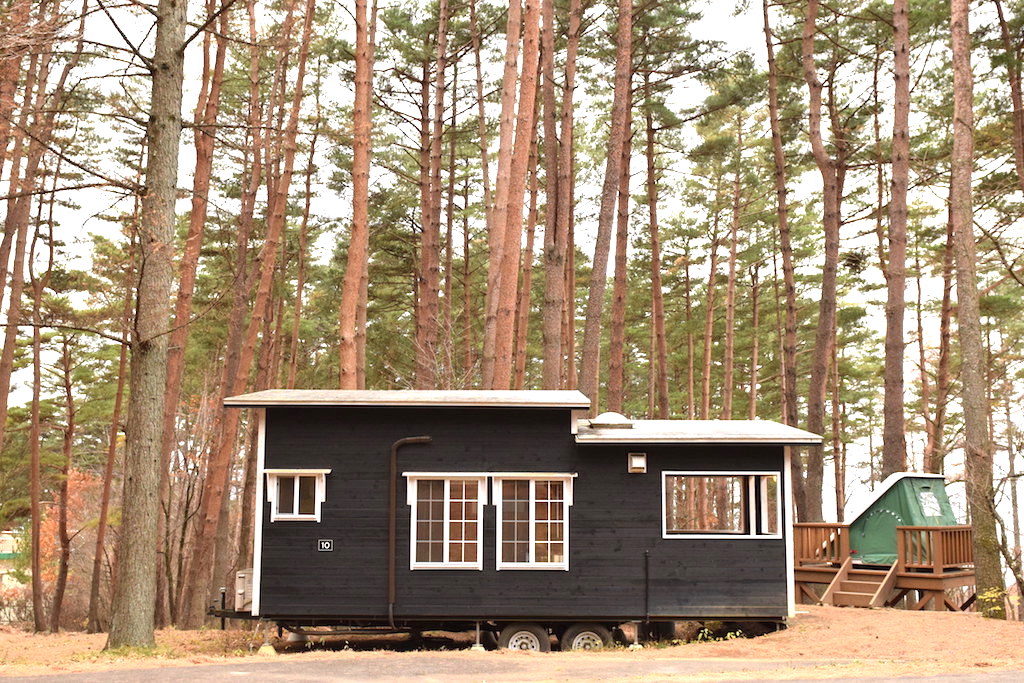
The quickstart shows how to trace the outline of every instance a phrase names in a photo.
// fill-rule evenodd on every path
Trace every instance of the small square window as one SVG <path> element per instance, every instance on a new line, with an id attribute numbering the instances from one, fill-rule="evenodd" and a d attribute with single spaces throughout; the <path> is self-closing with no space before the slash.
<path id="1" fill-rule="evenodd" d="M 271 505 L 271 521 L 320 521 L 322 504 L 326 496 L 326 476 L 331 470 L 265 470 L 268 480 L 268 501 Z"/>

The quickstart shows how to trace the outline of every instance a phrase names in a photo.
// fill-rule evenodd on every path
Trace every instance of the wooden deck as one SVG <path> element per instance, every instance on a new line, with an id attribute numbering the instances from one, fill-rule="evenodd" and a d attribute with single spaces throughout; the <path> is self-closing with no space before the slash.
<path id="1" fill-rule="evenodd" d="M 798 602 L 850 606 L 872 607 L 893 606 L 913 592 L 912 610 L 967 610 L 974 601 L 974 592 L 958 606 L 951 598 L 948 590 L 975 586 L 971 529 L 967 526 L 919 527 L 897 527 L 897 558 L 895 564 L 888 566 L 858 564 L 850 549 L 848 525 L 843 524 L 821 523 L 794 524 L 795 581 Z M 820 596 L 811 586 L 815 584 L 825 587 Z"/>

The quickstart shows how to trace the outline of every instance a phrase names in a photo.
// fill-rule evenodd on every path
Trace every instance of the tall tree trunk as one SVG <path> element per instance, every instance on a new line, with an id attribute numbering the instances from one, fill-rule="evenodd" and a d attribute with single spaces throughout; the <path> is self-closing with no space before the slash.
<path id="1" fill-rule="evenodd" d="M 623 412 L 625 376 L 625 328 L 627 285 L 627 254 L 629 231 L 629 195 L 631 139 L 628 135 L 626 142 L 623 146 L 618 187 L 612 305 L 611 312 L 608 369 L 608 387 L 607 410 L 619 413 Z"/>
<path id="2" fill-rule="evenodd" d="M 141 254 L 131 350 L 130 394 L 124 472 L 123 521 L 119 540 L 113 596 L 111 625 L 106 648 L 154 646 L 154 625 L 157 572 L 157 538 L 163 406 L 168 341 L 165 332 L 169 322 L 175 223 L 174 207 L 181 126 L 184 39 L 187 1 L 183 0 L 160 0 L 157 9 L 157 25 L 153 60 L 150 117 L 147 127 L 146 191 L 142 199 L 139 238 Z"/>
<path id="3" fill-rule="evenodd" d="M 1012 140 L 1014 155 L 1015 168 L 1020 188 L 1024 191 L 1024 96 L 1022 92 L 1021 64 L 1022 54 L 1021 43 L 1013 43 L 1001 0 L 994 0 L 996 7 L 1001 39 L 1005 53 L 1005 63 L 1010 90 L 1012 113 Z"/>
<path id="4" fill-rule="evenodd" d="M 844 432 L 842 414 L 842 400 L 841 395 L 842 387 L 839 369 L 840 355 L 838 344 L 833 344 L 830 367 L 831 399 L 832 425 L 831 423 L 832 455 L 834 471 L 834 482 L 836 499 L 835 504 L 837 521 L 843 523 L 845 516 L 846 482 L 846 474 L 845 453 L 842 438 Z"/>
<path id="5" fill-rule="evenodd" d="M 550 279 L 546 279 L 545 348 L 545 388 L 575 388 L 574 325 L 565 323 L 575 320 L 575 293 L 573 225 L 573 201 L 575 181 L 573 110 L 574 93 L 576 85 L 577 56 L 582 22 L 581 0 L 570 0 L 565 62 L 565 74 L 560 112 L 557 158 L 557 204 L 555 208 L 555 227 L 553 241 L 552 258 L 549 262 Z M 557 281 L 559 264 L 562 264 L 562 280 Z M 545 127 L 545 136 L 554 134 Z M 560 309 L 556 325 L 556 309 L 559 305 Z"/>
<path id="6" fill-rule="evenodd" d="M 475 56 L 476 84 L 478 119 L 478 130 L 481 161 L 481 172 L 483 192 L 483 202 L 486 224 L 490 226 L 491 196 L 487 126 L 485 107 L 484 80 L 481 53 L 481 37 L 476 14 L 476 0 L 469 0 L 469 22 L 472 48 Z"/>
<path id="7" fill-rule="evenodd" d="M 235 551 L 233 570 L 229 575 L 224 577 L 224 585 L 230 585 L 234 572 L 251 567 L 252 561 L 254 518 L 256 510 L 262 510 L 255 502 L 254 496 L 258 467 L 256 445 L 258 426 L 258 419 L 252 414 L 248 426 L 243 461 L 241 465 L 243 476 L 241 498 L 242 502 L 236 536 L 233 543 Z M 258 391 L 270 388 L 270 379 L 273 375 L 271 364 L 271 354 L 276 336 L 268 333 L 262 339 L 258 358 L 253 388 Z M 269 321 L 272 314 L 269 314 L 264 330 L 269 332 Z M 220 576 L 215 569 L 214 577 Z"/>
<path id="8" fill-rule="evenodd" d="M 756 262 L 750 267 L 751 289 L 751 306 L 752 310 L 751 325 L 751 339 L 750 370 L 748 419 L 753 420 L 757 418 L 757 410 L 759 386 L 760 338 L 760 298 L 759 266 Z"/>
<path id="9" fill-rule="evenodd" d="M 6 427 L 11 384 L 19 325 L 22 321 L 26 258 L 33 195 L 39 180 L 39 166 L 46 146 L 53 117 L 45 114 L 51 56 L 46 54 L 41 56 L 33 55 L 30 61 L 23 97 L 23 112 L 19 119 L 19 132 L 16 141 L 9 183 L 10 195 L 7 199 L 7 213 L 4 219 L 4 248 L 0 254 L 0 289 L 6 284 L 6 271 L 12 238 L 14 243 L 14 259 L 10 274 L 11 279 L 3 347 L 0 353 L 0 451 L 6 442 Z M 31 127 L 34 135 L 19 134 Z M 25 165 L 22 170 L 19 165 L 24 154 Z"/>
<path id="10" fill-rule="evenodd" d="M 356 0 L 356 53 L 355 104 L 353 114 L 353 165 L 352 169 L 353 197 L 352 225 L 339 310 L 339 322 L 340 344 L 339 349 L 340 389 L 357 389 L 357 321 L 363 270 L 367 267 L 369 238 L 368 190 L 371 149 L 372 103 L 372 56 L 369 36 L 372 29 L 367 24 L 366 0 Z"/>
<path id="11" fill-rule="evenodd" d="M 887 286 L 884 386 L 882 477 L 906 469 L 906 447 L 904 407 L 904 383 L 903 368 L 904 356 L 905 272 L 907 241 L 907 199 L 909 168 L 909 118 L 910 102 L 909 79 L 909 21 L 907 0 L 893 0 L 894 49 L 894 120 L 892 150 L 892 173 L 889 212 L 889 249 Z"/>
<path id="12" fill-rule="evenodd" d="M 656 166 L 655 131 L 651 103 L 651 91 L 650 74 L 649 70 L 644 72 L 644 89 L 647 102 L 645 109 L 646 151 L 646 196 L 648 207 L 649 228 L 651 243 L 651 311 L 654 340 L 654 349 L 651 357 L 655 375 L 654 383 L 657 397 L 657 405 L 656 416 L 660 419 L 669 419 L 670 413 L 668 383 L 668 361 L 664 306 L 664 297 L 662 289 L 660 230 L 658 219 L 658 178 Z M 690 399 L 692 403 L 692 373 L 690 373 Z M 686 296 L 689 297 L 687 261 L 687 286 Z M 692 335 L 688 333 L 688 341 L 692 347 Z"/>
<path id="13" fill-rule="evenodd" d="M 514 355 L 515 362 L 514 369 L 513 388 L 519 390 L 524 389 L 527 358 L 528 330 L 531 306 L 531 292 L 534 257 L 534 245 L 537 220 L 537 203 L 539 187 L 538 178 L 538 146 L 536 134 L 531 136 L 532 142 L 529 164 L 530 187 L 529 192 L 529 205 L 527 217 L 526 244 L 522 253 L 522 277 L 517 300 Z M 536 131 L 537 118 L 534 117 L 533 126 Z"/>
<path id="14" fill-rule="evenodd" d="M 558 187 L 560 166 L 559 145 L 556 130 L 556 110 L 554 72 L 554 0 L 542 0 L 541 75 L 545 176 L 545 220 L 543 254 L 545 282 L 542 315 L 543 356 L 542 361 L 542 389 L 560 389 L 563 362 L 561 332 L 565 296 L 564 277 L 565 261 L 564 240 L 560 239 L 559 212 L 559 191 Z M 572 68 L 574 75 L 575 43 L 578 39 L 570 30 L 566 70 L 568 77 L 570 68 L 569 55 L 573 58 Z"/>
<path id="15" fill-rule="evenodd" d="M 455 335 L 453 325 L 454 308 L 453 293 L 454 267 L 454 248 L 455 190 L 457 166 L 457 137 L 455 133 L 457 122 L 457 107 L 453 105 L 449 124 L 450 130 L 448 152 L 446 198 L 446 231 L 444 243 L 445 254 L 443 296 L 444 307 L 443 311 L 444 355 L 444 389 L 453 389 L 456 360 Z M 458 93 L 458 61 L 453 66 L 452 93 Z"/>
<path id="16" fill-rule="evenodd" d="M 5 50 L 5 54 L 0 58 L 0 150 L 6 152 L 10 139 L 12 116 L 15 106 L 15 98 L 21 74 L 21 67 L 26 49 L 16 49 L 14 50 Z M 27 0 L 13 0 L 6 9 L 8 13 L 4 23 L 12 27 L 25 26 L 29 20 L 29 13 L 35 4 Z M 0 153 L 0 175 L 8 158 L 5 153 Z M 4 282 L 4 277 L 0 276 L 0 283 Z"/>
<path id="17" fill-rule="evenodd" d="M 591 411 L 596 413 L 599 403 L 598 389 L 599 383 L 601 332 L 607 276 L 607 268 L 615 206 L 623 150 L 628 136 L 629 110 L 631 98 L 632 54 L 632 0 L 618 0 L 616 43 L 616 59 L 610 131 L 608 140 L 605 173 L 602 190 L 586 315 L 579 385 L 580 391 L 591 400 Z"/>
<path id="18" fill-rule="evenodd" d="M 462 342 L 463 346 L 462 379 L 459 385 L 463 388 L 470 384 L 474 366 L 474 348 L 472 306 L 472 294 L 471 279 L 472 275 L 470 246 L 471 240 L 468 211 L 464 211 L 462 223 L 463 246 L 462 251 L 463 264 L 462 283 Z M 469 200 L 469 183 L 467 174 L 462 193 L 464 206 L 468 206 Z"/>
<path id="19" fill-rule="evenodd" d="M 414 387 L 418 389 L 430 389 L 436 386 L 439 299 L 440 283 L 440 221 L 442 188 L 441 177 L 442 140 L 444 127 L 445 73 L 447 62 L 447 48 L 449 13 L 447 0 L 440 0 L 436 58 L 434 70 L 434 94 L 432 128 L 429 151 L 429 206 L 422 229 L 420 252 L 420 294 L 416 322 L 416 371 Z"/>
<path id="20" fill-rule="evenodd" d="M 221 399 L 230 394 L 238 372 L 245 328 L 245 317 L 252 287 L 253 269 L 249 267 L 249 239 L 254 230 L 256 198 L 264 176 L 263 154 L 271 144 L 264 142 L 263 131 L 265 127 L 261 94 L 260 64 L 261 50 L 256 28 L 256 0 L 249 0 L 247 4 L 250 48 L 247 129 L 248 146 L 243 152 L 243 181 L 235 244 L 235 270 L 231 290 L 231 302 L 228 317 L 224 358 L 214 410 L 219 427 L 227 416 Z M 178 589 L 184 588 L 184 565 L 186 558 L 182 551 L 192 524 L 192 517 L 199 512 L 193 506 L 195 480 L 190 478 L 182 507 L 185 512 L 181 520 L 177 563 Z M 178 625 L 189 617 L 186 590 L 173 590 L 170 602 L 172 620 Z M 289 36 L 294 5 L 290 5 L 282 32 Z M 280 94 L 276 89 L 267 111 L 279 106 Z M 168 577 L 171 573 L 171 556 L 168 552 L 165 557 Z M 217 451 L 219 444 L 215 442 L 208 449 L 211 454 Z M 224 430 L 219 428 L 217 438 L 224 438 Z"/>
<path id="21" fill-rule="evenodd" d="M 1016 471 L 1017 441 L 1018 436 L 1015 424 L 1012 418 L 1010 396 L 1012 396 L 1013 388 L 1011 383 L 1007 382 L 1004 388 L 1006 399 L 1004 403 L 1008 465 L 1006 481 L 1008 486 L 1011 508 L 1011 521 L 1012 539 L 1008 546 L 1012 559 L 1012 564 L 1016 565 L 1017 574 L 1020 574 L 1022 561 L 1021 542 L 1020 513 L 1018 494 L 1018 475 Z M 1017 612 L 1017 620 L 1020 621 L 1020 607 L 1018 603 Z"/>
<path id="22" fill-rule="evenodd" d="M 284 228 L 287 199 L 297 150 L 296 139 L 306 66 L 311 39 L 315 0 L 307 0 L 293 95 L 286 126 L 283 132 L 283 149 L 281 173 L 275 184 L 274 191 L 269 193 L 267 231 L 260 257 L 259 281 L 251 315 L 240 350 L 237 371 L 228 388 L 234 394 L 244 391 L 255 353 L 256 342 L 262 327 L 274 277 L 278 248 Z M 182 626 L 196 628 L 202 623 L 206 601 L 211 596 L 210 583 L 212 578 L 213 544 L 217 536 L 221 506 L 227 488 L 232 459 L 236 451 L 239 410 L 224 411 L 219 442 L 209 460 L 200 517 L 193 536 L 193 548 L 187 568 L 180 620 Z"/>
<path id="23" fill-rule="evenodd" d="M 785 152 L 783 147 L 778 98 L 778 69 L 775 56 L 772 29 L 770 25 L 768 0 L 762 0 L 762 6 L 768 65 L 768 92 L 769 116 L 771 128 L 779 244 L 781 254 L 785 297 L 785 322 L 782 346 L 782 365 L 783 419 L 786 424 L 795 426 L 799 423 L 797 389 L 797 324 L 795 270 L 791 233 L 788 221 L 788 207 Z M 794 451 L 791 466 L 794 501 L 802 522 L 802 512 L 807 508 L 804 487 L 804 474 L 799 453 Z"/>
<path id="24" fill-rule="evenodd" d="M 58 571 L 54 586 L 49 629 L 51 633 L 59 632 L 64 600 L 69 574 L 71 554 L 71 537 L 68 530 L 69 478 L 72 466 L 73 447 L 76 424 L 76 409 L 73 392 L 72 375 L 75 364 L 71 356 L 71 339 L 64 335 L 61 346 L 60 370 L 65 408 L 65 423 L 62 441 L 62 459 L 57 500 L 58 510 L 58 536 L 59 550 Z M 52 268 L 52 254 L 50 262 Z"/>
<path id="25" fill-rule="evenodd" d="M 536 101 L 539 58 L 540 24 L 540 0 L 526 0 L 524 20 L 522 59 L 522 71 L 519 84 L 519 101 L 515 129 L 515 139 L 509 175 L 508 204 L 503 232 L 504 242 L 501 252 L 493 351 L 494 358 L 489 389 L 508 389 L 511 384 L 515 306 L 523 226 L 523 207 L 530 150 L 536 135 Z"/>
<path id="26" fill-rule="evenodd" d="M 924 290 L 922 282 L 924 275 L 920 258 L 920 243 L 915 244 L 914 264 L 916 292 L 915 312 L 919 378 L 921 387 L 920 391 L 921 413 L 925 428 L 926 440 L 926 447 L 931 438 L 931 431 L 935 425 L 932 416 L 932 386 L 927 357 L 924 328 Z M 922 468 L 927 466 L 928 457 L 926 451 L 922 460 Z"/>
<path id="27" fill-rule="evenodd" d="M 730 243 L 726 297 L 726 311 L 723 364 L 722 402 L 721 419 L 732 419 L 733 413 L 735 347 L 735 317 L 737 274 L 737 260 L 741 203 L 741 183 L 740 170 L 743 139 L 742 121 L 738 113 L 736 119 L 736 132 L 730 237 Z"/>
<path id="28" fill-rule="evenodd" d="M 838 267 L 840 223 L 840 183 L 835 161 L 829 157 L 824 144 L 821 130 L 822 84 L 818 76 L 814 55 L 814 41 L 819 0 L 808 0 L 802 38 L 802 53 L 803 73 L 809 92 L 809 122 L 808 131 L 813 157 L 823 181 L 823 219 L 825 238 L 818 325 L 812 357 L 807 406 L 807 426 L 809 431 L 821 434 L 824 430 L 825 400 L 828 375 L 828 360 L 834 319 L 836 314 L 836 283 Z M 804 509 L 797 512 L 801 521 L 820 521 L 822 517 L 821 495 L 823 472 L 823 455 L 821 446 L 812 446 L 808 451 Z"/>
<path id="29" fill-rule="evenodd" d="M 972 181 L 974 147 L 973 92 L 968 0 L 951 0 L 951 33 L 954 88 L 953 145 L 951 160 L 951 194 L 958 309 L 958 333 L 961 351 L 961 375 L 967 496 L 972 519 L 978 610 L 987 617 L 1005 618 L 1004 597 L 1005 591 L 996 532 L 991 447 L 985 391 L 984 351 L 977 284 L 975 239 L 973 234 Z"/>
<path id="30" fill-rule="evenodd" d="M 713 342 L 714 317 L 716 301 L 716 283 L 718 266 L 719 228 L 719 212 L 717 208 L 720 191 L 720 187 L 716 187 L 715 198 L 715 213 L 713 219 L 709 263 L 709 270 L 705 300 L 705 314 L 703 339 L 701 408 L 700 419 L 706 420 L 711 419 L 711 377 Z M 719 178 L 715 185 L 721 184 Z"/>
<path id="31" fill-rule="evenodd" d="M 360 277 L 355 333 L 356 353 L 356 379 L 357 389 L 366 390 L 366 338 L 369 270 L 368 268 L 369 258 L 363 262 Z M 369 69 L 371 76 L 371 86 L 374 66 L 376 25 L 377 11 L 378 7 L 377 0 L 371 2 L 369 25 Z M 372 98 L 372 87 L 368 96 Z"/>
<path id="32" fill-rule="evenodd" d="M 687 335 L 687 419 L 693 420 L 696 416 L 695 360 L 695 341 L 692 326 L 693 310 L 691 290 L 690 261 L 690 247 L 687 243 L 684 254 L 684 291 L 685 315 Z"/>
<path id="33" fill-rule="evenodd" d="M 954 261 L 952 211 L 952 193 L 949 204 L 949 219 L 947 223 L 947 238 L 943 253 L 943 294 L 940 312 L 940 333 L 939 354 L 936 370 L 936 393 L 934 417 L 927 432 L 926 443 L 924 449 L 924 471 L 934 473 L 942 473 L 944 469 L 945 443 L 945 419 L 951 386 L 951 380 L 949 368 L 951 348 L 952 293 L 953 287 Z"/>
<path id="34" fill-rule="evenodd" d="M 315 126 L 310 140 L 305 174 L 304 203 L 298 241 L 296 286 L 291 328 L 289 336 L 288 369 L 285 386 L 289 389 L 295 388 L 298 365 L 300 326 L 302 320 L 308 251 L 308 237 L 313 191 L 313 179 L 316 169 L 315 157 L 322 119 L 319 103 L 319 86 L 317 92 L 317 110 Z"/>
<path id="35" fill-rule="evenodd" d="M 105 544 L 110 504 L 110 499 L 117 448 L 118 435 L 122 429 L 120 424 L 125 382 L 127 378 L 128 343 L 121 343 L 120 348 L 117 379 L 110 430 L 108 440 L 99 514 L 90 584 L 87 623 L 87 633 L 97 633 L 103 629 L 99 616 L 100 602 L 100 588 L 105 552 Z M 131 289 L 125 292 L 122 313 L 122 335 L 128 336 L 133 299 Z M 134 272 L 134 264 L 129 264 L 129 273 Z"/>
<path id="36" fill-rule="evenodd" d="M 32 266 L 38 233 L 34 237 L 28 263 L 33 295 L 32 316 L 32 358 L 33 378 L 29 428 L 30 462 L 31 553 L 32 601 L 34 630 L 39 633 L 45 629 L 45 615 L 43 601 L 41 550 L 42 543 L 41 532 L 42 521 L 41 498 L 41 463 L 40 452 L 42 439 L 40 405 L 42 377 L 42 361 L 41 308 L 43 295 L 53 263 L 53 243 L 51 230 L 49 266 L 45 277 L 35 278 Z M 20 271 L 15 271 L 14 276 L 21 280 Z"/>
<path id="37" fill-rule="evenodd" d="M 505 234 L 509 205 L 512 160 L 515 125 L 515 108 L 517 65 L 520 49 L 520 27 L 522 16 L 522 0 L 511 0 L 507 15 L 505 60 L 503 74 L 499 136 L 498 167 L 494 201 L 488 214 L 488 275 L 486 297 L 482 365 L 482 387 L 489 388 L 495 387 L 495 375 L 498 311 L 500 304 L 504 256 L 506 244 Z"/>
<path id="38" fill-rule="evenodd" d="M 576 350 L 577 278 L 575 262 L 574 224 L 570 216 L 567 240 L 568 245 L 565 272 L 565 290 L 567 294 L 564 303 L 562 320 L 563 328 L 562 332 L 563 356 L 566 360 L 562 385 L 567 389 L 576 389 L 578 380 L 576 360 Z"/>
<path id="39" fill-rule="evenodd" d="M 216 130 L 227 48 L 228 8 L 220 14 L 217 31 L 207 32 L 204 38 L 202 79 L 194 117 L 193 135 L 196 154 L 189 225 L 178 269 L 178 290 L 168 348 L 161 449 L 161 498 L 166 496 L 168 471 L 176 428 L 176 420 L 184 370 L 184 356 L 191 327 L 189 323 L 205 224 L 207 220 L 216 135 Z M 161 627 L 167 622 L 166 598 L 162 589 L 166 582 L 158 581 L 156 624 Z M 162 540 L 166 532 L 162 523 L 162 517 L 158 517 L 158 548 L 164 548 Z M 215 0 L 206 0 L 206 11 L 211 17 L 217 9 Z M 212 66 L 210 62 L 210 42 L 215 39 L 216 43 Z"/>

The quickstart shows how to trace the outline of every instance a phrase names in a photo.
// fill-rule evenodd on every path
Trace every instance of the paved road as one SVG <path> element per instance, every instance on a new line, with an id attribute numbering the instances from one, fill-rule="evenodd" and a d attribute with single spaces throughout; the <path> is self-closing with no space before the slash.
<path id="1" fill-rule="evenodd" d="M 53 681 L 119 683 L 178 681 L 365 681 L 369 682 L 434 681 L 448 683 L 476 681 L 499 682 L 541 680 L 564 681 L 597 680 L 676 681 L 691 679 L 726 681 L 743 674 L 748 683 L 751 675 L 768 680 L 777 675 L 792 675 L 800 670 L 837 664 L 833 661 L 797 660 L 793 661 L 725 660 L 663 658 L 595 657 L 592 662 L 580 657 L 564 658 L 553 656 L 545 663 L 538 662 L 537 655 L 453 652 L 449 653 L 395 653 L 383 656 L 368 653 L 339 659 L 308 659 L 299 655 L 283 656 L 262 662 L 241 662 L 234 664 L 171 666 L 161 669 L 143 669 L 43 676 L 4 678 L 11 682 L 42 683 Z M 1024 680 L 1024 671 L 899 679 L 924 682 L 947 683 L 951 681 L 1017 682 Z M 869 682 L 891 680 L 884 678 L 852 678 L 843 680 Z M 802 680 L 817 683 L 822 678 L 810 677 Z"/>

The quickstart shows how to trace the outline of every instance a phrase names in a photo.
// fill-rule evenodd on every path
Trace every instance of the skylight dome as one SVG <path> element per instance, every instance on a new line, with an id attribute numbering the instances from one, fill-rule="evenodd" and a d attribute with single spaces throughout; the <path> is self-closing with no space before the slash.
<path id="1" fill-rule="evenodd" d="M 633 422 L 621 414 L 614 412 L 605 412 L 590 420 L 590 426 L 595 428 L 616 429 L 633 429 Z"/>

